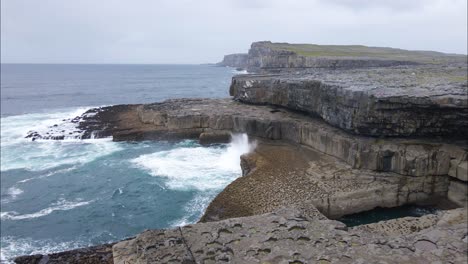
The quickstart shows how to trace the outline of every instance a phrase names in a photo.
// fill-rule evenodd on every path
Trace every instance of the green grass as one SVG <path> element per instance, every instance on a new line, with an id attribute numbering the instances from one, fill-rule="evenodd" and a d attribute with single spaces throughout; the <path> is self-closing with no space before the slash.
<path id="1" fill-rule="evenodd" d="M 305 44 L 272 43 L 265 41 L 265 45 L 275 50 L 284 50 L 291 51 L 301 56 L 310 57 L 364 57 L 380 59 L 388 59 L 412 61 L 420 62 L 433 63 L 448 61 L 467 61 L 467 55 L 452 55 L 431 51 L 414 51 L 383 47 L 371 47 L 360 45 L 327 45 Z"/>

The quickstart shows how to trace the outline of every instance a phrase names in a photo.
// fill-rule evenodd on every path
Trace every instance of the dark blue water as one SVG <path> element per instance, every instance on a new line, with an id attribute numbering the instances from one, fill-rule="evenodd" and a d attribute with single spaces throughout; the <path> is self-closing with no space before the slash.
<path id="1" fill-rule="evenodd" d="M 217 67 L 206 65 L 84 65 L 18 64 L 1 64 L 1 116 L 25 113 L 36 113 L 41 110 L 48 109 L 84 106 L 93 106 L 119 104 L 146 103 L 164 100 L 169 98 L 192 97 L 228 97 L 228 89 L 231 78 L 234 72 L 232 68 Z"/>
<path id="2" fill-rule="evenodd" d="M 384 208 L 378 207 L 372 210 L 367 211 L 348 215 L 342 217 L 337 220 L 345 223 L 349 227 L 357 226 L 362 225 L 383 221 L 405 217 L 420 217 L 424 215 L 435 213 L 440 210 L 435 207 L 431 206 L 405 205 L 397 207 L 391 208 Z"/>
<path id="3" fill-rule="evenodd" d="M 24 138 L 29 130 L 40 131 L 64 119 L 79 115 L 90 107 L 124 103 L 144 103 L 179 97 L 227 97 L 231 77 L 234 73 L 232 69 L 208 66 L 186 65 L 1 65 L 1 76 L 1 259 L 5 262 L 18 255 L 51 252 L 115 241 L 135 235 L 146 229 L 172 227 L 197 221 L 210 201 L 228 184 L 240 175 L 239 156 L 248 150 L 248 143 L 245 136 L 239 136 L 235 143 L 204 147 L 191 140 L 173 143 L 152 141 L 135 143 L 115 142 L 110 139 L 103 139 L 52 141 L 31 141 Z M 65 129 L 74 129 L 73 124 L 62 124 Z"/>

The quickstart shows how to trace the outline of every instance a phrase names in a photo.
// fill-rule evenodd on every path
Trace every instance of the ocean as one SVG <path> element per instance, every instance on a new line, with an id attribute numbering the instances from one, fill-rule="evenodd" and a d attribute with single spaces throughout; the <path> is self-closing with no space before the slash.
<path id="1" fill-rule="evenodd" d="M 116 241 L 133 236 L 147 229 L 169 228 L 196 222 L 212 199 L 227 185 L 241 175 L 239 156 L 249 150 L 247 135 L 236 135 L 230 144 L 220 144 L 204 147 L 192 140 L 174 142 L 156 141 L 130 142 L 113 142 L 111 138 L 91 139 L 84 140 L 74 138 L 61 141 L 45 140 L 34 141 L 24 138 L 30 130 L 42 131 L 63 120 L 77 116 L 94 107 L 117 104 L 147 103 L 162 101 L 169 98 L 195 97 L 212 98 L 228 97 L 228 89 L 231 78 L 237 72 L 232 69 L 207 65 L 75 65 L 1 64 L 1 262 L 10 262 L 13 257 L 21 255 L 54 252 Z M 71 123 L 62 129 L 73 131 L 76 127 Z"/>

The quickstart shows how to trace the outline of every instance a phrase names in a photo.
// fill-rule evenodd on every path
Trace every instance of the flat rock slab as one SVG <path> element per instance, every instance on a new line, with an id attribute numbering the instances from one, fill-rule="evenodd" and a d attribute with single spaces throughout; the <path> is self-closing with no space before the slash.
<path id="1" fill-rule="evenodd" d="M 438 261 L 442 263 L 467 263 L 467 242 L 466 209 L 441 214 L 434 226 L 415 232 L 390 236 L 377 232 L 373 233 L 362 230 L 346 230 L 346 226 L 340 222 L 310 218 L 293 209 L 282 209 L 273 213 L 243 218 L 237 218 L 211 223 L 200 223 L 171 230 L 151 230 L 138 235 L 135 239 L 119 243 L 113 247 L 114 263 L 118 264 L 123 263 L 239 263 L 433 263 Z M 449 226 L 446 221 L 452 221 Z"/>
<path id="2" fill-rule="evenodd" d="M 234 77 L 230 89 L 230 93 L 235 99 L 245 103 L 256 104 L 268 104 L 281 106 L 294 110 L 300 110 L 321 118 L 330 124 L 356 134 L 372 136 L 441 136 L 450 137 L 457 136 L 461 138 L 468 132 L 468 104 L 467 65 L 462 63 L 451 65 L 431 65 L 378 68 L 350 69 L 346 70 L 314 69 L 296 74 L 274 75 L 239 75 Z"/>

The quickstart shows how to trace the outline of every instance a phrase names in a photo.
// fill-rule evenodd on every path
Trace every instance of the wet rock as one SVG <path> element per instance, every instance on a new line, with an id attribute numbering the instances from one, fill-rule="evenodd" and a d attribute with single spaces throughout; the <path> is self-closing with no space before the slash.
<path id="1" fill-rule="evenodd" d="M 106 244 L 102 245 L 86 248 L 77 249 L 58 253 L 54 253 L 42 255 L 41 254 L 26 256 L 17 257 L 14 262 L 18 264 L 57 264 L 61 263 L 78 264 L 112 264 L 113 262 L 112 248 L 113 244 Z"/>
<path id="2" fill-rule="evenodd" d="M 205 131 L 200 134 L 199 139 L 199 143 L 203 145 L 205 145 L 217 143 L 229 143 L 231 139 L 231 132 L 227 131 Z"/>

